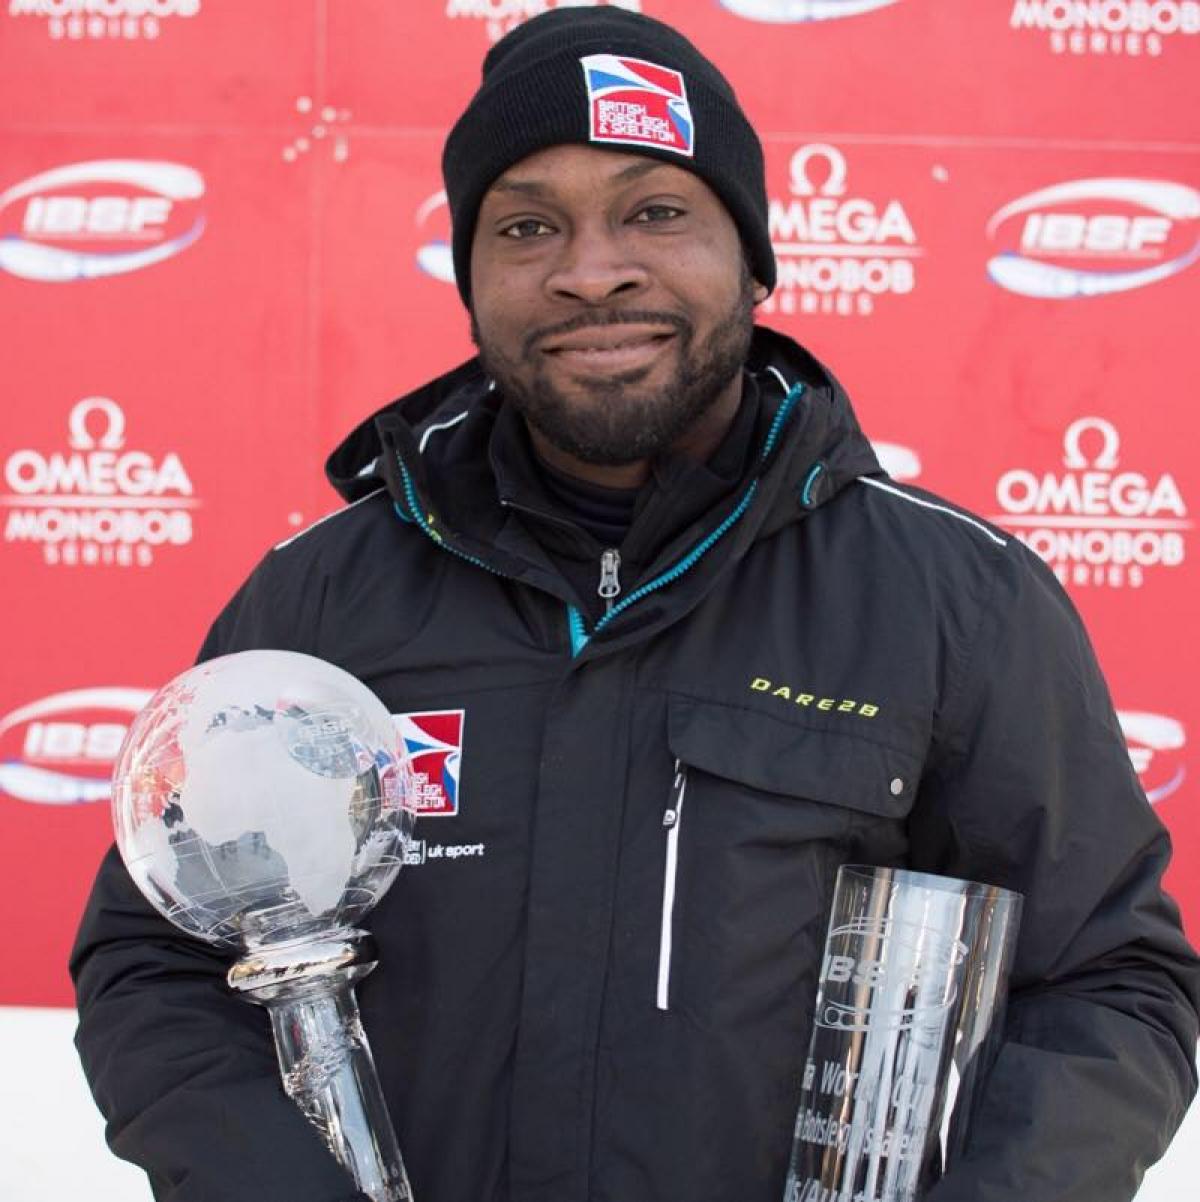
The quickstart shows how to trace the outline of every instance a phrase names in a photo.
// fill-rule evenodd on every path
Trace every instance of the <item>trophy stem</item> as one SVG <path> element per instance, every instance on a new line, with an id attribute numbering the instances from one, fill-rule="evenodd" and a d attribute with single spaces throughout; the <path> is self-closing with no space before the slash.
<path id="1" fill-rule="evenodd" d="M 412 1202 L 411 1192 L 352 986 L 374 968 L 372 940 L 362 932 L 350 931 L 304 944 L 294 943 L 267 950 L 261 948 L 239 960 L 229 972 L 229 984 L 266 1008 L 271 1021 L 284 1089 L 353 1178 L 357 1188 L 374 1202 Z"/>

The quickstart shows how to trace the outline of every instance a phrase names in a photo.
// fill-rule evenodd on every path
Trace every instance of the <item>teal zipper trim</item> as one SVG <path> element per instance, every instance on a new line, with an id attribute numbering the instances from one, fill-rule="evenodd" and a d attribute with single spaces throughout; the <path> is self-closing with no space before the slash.
<path id="1" fill-rule="evenodd" d="M 587 632 L 581 612 L 574 606 L 567 606 L 568 624 L 573 659 L 580 654 L 592 637 L 620 613 L 647 596 L 684 575 L 741 519 L 749 508 L 758 490 L 759 483 L 756 479 L 750 485 L 734 509 L 724 520 L 686 555 L 673 566 L 627 595 L 596 623 L 591 636 Z M 402 476 L 404 492 L 408 507 L 407 515 L 397 503 L 396 512 L 404 520 L 413 522 L 434 542 L 444 550 L 497 576 L 506 575 L 481 559 L 449 545 L 425 515 L 419 504 L 414 482 L 398 451 L 396 461 Z M 764 462 L 771 454 L 785 424 L 794 410 L 804 390 L 804 383 L 798 382 L 788 392 L 768 431 L 759 460 Z"/>
<path id="2" fill-rule="evenodd" d="M 586 631 L 582 615 L 577 607 L 569 605 L 567 609 L 569 633 L 573 658 L 580 654 L 589 640 L 589 636 Z"/>
<path id="3" fill-rule="evenodd" d="M 677 580 L 689 571 L 741 518 L 748 509 L 758 489 L 758 480 L 751 484 L 733 511 L 708 535 L 677 563 L 655 578 L 631 592 L 618 603 L 595 624 L 593 634 L 597 633 L 619 614 L 648 595 Z"/>
<path id="4" fill-rule="evenodd" d="M 687 554 L 669 569 L 627 595 L 596 623 L 592 632 L 593 637 L 619 614 L 648 595 L 677 580 L 689 571 L 747 512 L 758 490 L 759 480 L 754 480 L 734 508 L 724 520 Z M 784 425 L 794 410 L 804 389 L 803 382 L 798 382 L 788 392 L 768 432 L 760 457 L 764 462 L 775 446 Z M 573 655 L 578 655 L 591 637 L 583 628 L 582 617 L 572 610 L 576 617 L 571 618 Z M 581 639 L 577 643 L 575 621 L 577 617 Z"/>
<path id="5" fill-rule="evenodd" d="M 790 417 L 804 390 L 804 382 L 797 382 L 788 392 L 768 432 L 760 458 L 764 461 L 771 453 L 785 423 Z"/>
<path id="6" fill-rule="evenodd" d="M 803 485 L 800 498 L 803 505 L 807 508 L 812 502 L 813 489 L 818 478 L 824 470 L 824 465 L 818 461 L 811 469 Z"/>
<path id="7" fill-rule="evenodd" d="M 397 451 L 396 461 L 402 475 L 404 491 L 409 511 L 406 515 L 397 504 L 396 509 L 402 519 L 413 522 L 437 545 L 448 552 L 494 575 L 505 577 L 504 574 L 481 559 L 460 550 L 446 543 L 441 533 L 436 530 L 425 515 L 420 505 L 412 478 L 401 457 Z"/>

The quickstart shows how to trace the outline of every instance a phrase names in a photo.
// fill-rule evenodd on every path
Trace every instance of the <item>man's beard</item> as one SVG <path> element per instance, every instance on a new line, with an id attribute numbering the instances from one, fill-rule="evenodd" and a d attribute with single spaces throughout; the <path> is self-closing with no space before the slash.
<path id="1" fill-rule="evenodd" d="M 581 461 L 595 465 L 617 466 L 653 458 L 676 443 L 707 411 L 744 366 L 753 330 L 753 285 L 748 268 L 743 268 L 738 298 L 702 346 L 696 347 L 693 323 L 676 313 L 617 309 L 584 313 L 564 323 L 532 331 L 523 342 L 521 359 L 515 363 L 484 338 L 472 314 L 472 333 L 483 366 L 506 400 L 557 449 Z M 653 368 L 642 368 L 604 378 L 585 377 L 576 381 L 570 398 L 547 380 L 537 344 L 548 337 L 564 335 L 584 328 L 627 323 L 673 327 L 677 362 L 671 378 L 661 386 L 642 389 L 637 386 Z"/>

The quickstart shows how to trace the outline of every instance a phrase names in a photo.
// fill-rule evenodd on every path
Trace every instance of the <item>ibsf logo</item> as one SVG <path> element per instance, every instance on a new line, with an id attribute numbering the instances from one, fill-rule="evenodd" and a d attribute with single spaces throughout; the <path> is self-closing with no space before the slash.
<path id="1" fill-rule="evenodd" d="M 794 151 L 789 164 L 789 198 L 770 197 L 768 223 L 777 262 L 777 289 L 762 306 L 764 313 L 870 315 L 881 296 L 911 294 L 915 285 L 915 260 L 923 255 L 911 221 L 899 198 L 874 199 L 850 193 L 847 186 L 848 165 L 845 155 L 833 145 L 807 144 Z"/>
<path id="2" fill-rule="evenodd" d="M 9 453 L 4 465 L 5 494 L 0 495 L 0 509 L 6 510 L 3 539 L 9 544 L 30 543 L 41 547 L 47 565 L 149 566 L 161 547 L 187 545 L 193 538 L 192 510 L 198 506 L 191 480 L 177 452 L 154 453 L 126 446 L 124 410 L 111 398 L 95 396 L 82 399 L 73 406 L 68 417 L 68 451 L 24 448 Z"/>
<path id="3" fill-rule="evenodd" d="M 544 12 L 558 8 L 600 7 L 605 5 L 641 13 L 641 0 L 447 0 L 445 14 L 448 19 L 473 19 L 485 23 L 489 39 L 496 41 L 525 21 Z"/>
<path id="4" fill-rule="evenodd" d="M 1039 472 L 1026 468 L 1011 468 L 998 479 L 996 494 L 1001 510 L 990 520 L 1010 530 L 1048 563 L 1065 586 L 1142 586 L 1147 572 L 1158 567 L 1177 568 L 1185 559 L 1185 534 L 1193 528 L 1180 489 L 1171 473 L 1121 470 L 1119 433 L 1113 423 L 1098 417 L 1082 417 L 1071 424 L 1064 434 L 1063 472 Z"/>
<path id="5" fill-rule="evenodd" d="M 168 162 L 135 160 L 98 160 L 62 166 L 37 175 L 0 193 L 0 269 L 22 278 L 42 282 L 71 282 L 127 273 L 165 261 L 194 243 L 205 230 L 205 218 L 196 207 L 205 190 L 202 175 L 191 167 Z"/>
<path id="6" fill-rule="evenodd" d="M 871 445 L 881 466 L 890 477 L 898 481 L 910 481 L 918 478 L 922 471 L 922 464 L 918 453 L 911 448 L 898 444 L 872 440 Z"/>
<path id="7" fill-rule="evenodd" d="M 1200 3 L 1195 0 L 1015 0 L 1010 17 L 1010 26 L 1015 30 L 1034 30 L 1047 35 L 1050 49 L 1057 54 L 1094 55 L 1161 56 L 1166 40 L 1178 35 L 1200 34 Z"/>
<path id="8" fill-rule="evenodd" d="M 1186 733 L 1182 723 L 1175 719 L 1161 714 L 1133 711 L 1119 711 L 1118 718 L 1127 743 L 1131 760 L 1151 804 L 1157 804 L 1169 797 L 1179 789 L 1187 775 L 1181 755 L 1186 747 Z"/>
<path id="9" fill-rule="evenodd" d="M 392 715 L 411 764 L 410 807 L 418 816 L 453 816 L 458 813 L 460 804 L 459 777 L 462 752 L 465 711 L 461 709 Z"/>
<path id="10" fill-rule="evenodd" d="M 841 1031 L 937 1029 L 945 1012 L 958 998 L 958 970 L 968 950 L 956 937 L 928 926 L 891 918 L 859 917 L 831 929 L 819 978 L 820 990 L 815 1025 Z M 876 990 L 882 997 L 900 999 L 900 1004 L 877 1005 Z"/>
<path id="11" fill-rule="evenodd" d="M 0 720 L 0 792 L 16 800 L 51 805 L 67 805 L 108 800 L 114 763 L 132 717 L 151 699 L 151 690 L 117 687 L 96 687 L 55 694 L 18 708 Z"/>
<path id="12" fill-rule="evenodd" d="M 189 18 L 198 15 L 202 0 L 9 0 L 8 10 L 10 17 L 33 17 L 45 20 L 49 36 L 54 39 L 82 40 L 115 39 L 133 40 L 154 39 L 160 35 L 162 21 L 174 17 Z"/>
<path id="13" fill-rule="evenodd" d="M 421 241 L 416 254 L 416 261 L 421 271 L 440 282 L 453 284 L 455 280 L 447 193 L 443 189 L 432 195 L 419 206 L 416 215 L 416 223 Z"/>
<path id="14" fill-rule="evenodd" d="M 817 21 L 856 16 L 894 5 L 899 0 L 719 0 L 722 6 L 737 15 L 747 19 L 767 23 L 795 23 Z"/>
<path id="15" fill-rule="evenodd" d="M 987 234 L 1000 248 L 987 263 L 988 275 L 998 285 L 1022 296 L 1056 300 L 1106 295 L 1150 285 L 1180 273 L 1200 259 L 1200 190 L 1162 179 L 1098 178 L 1064 182 L 1029 194 L 999 209 L 988 223 Z"/>

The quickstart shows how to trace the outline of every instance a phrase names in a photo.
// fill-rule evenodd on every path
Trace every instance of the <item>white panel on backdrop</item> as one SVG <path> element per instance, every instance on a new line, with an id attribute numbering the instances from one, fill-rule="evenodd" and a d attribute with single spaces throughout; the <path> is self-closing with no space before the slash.
<path id="1" fill-rule="evenodd" d="M 0 1061 L 7 1067 L 0 1090 L 0 1131 L 4 1131 L 4 1154 L 0 1159 L 0 1197 L 7 1202 L 57 1202 L 86 1198 L 88 1202 L 150 1202 L 151 1195 L 143 1173 L 109 1154 L 103 1139 L 103 1124 L 90 1096 L 71 1042 L 77 1017 L 72 1010 L 0 1007 Z M 1167 1157 L 1149 1172 L 1136 1202 L 1195 1202 L 1195 1182 L 1200 1174 L 1200 1105 L 1193 1106 Z"/>
<path id="2" fill-rule="evenodd" d="M 0 1007 L 0 1060 L 5 1066 L 0 1092 L 0 1129 L 3 1133 L 4 1154 L 0 1159 L 0 1197 L 7 1202 L 64 1202 L 68 1199 L 86 1199 L 90 1202 L 149 1202 L 152 1195 L 143 1172 L 111 1155 L 104 1141 L 102 1120 L 92 1101 L 72 1041 L 76 1020 L 74 1010 Z"/>

